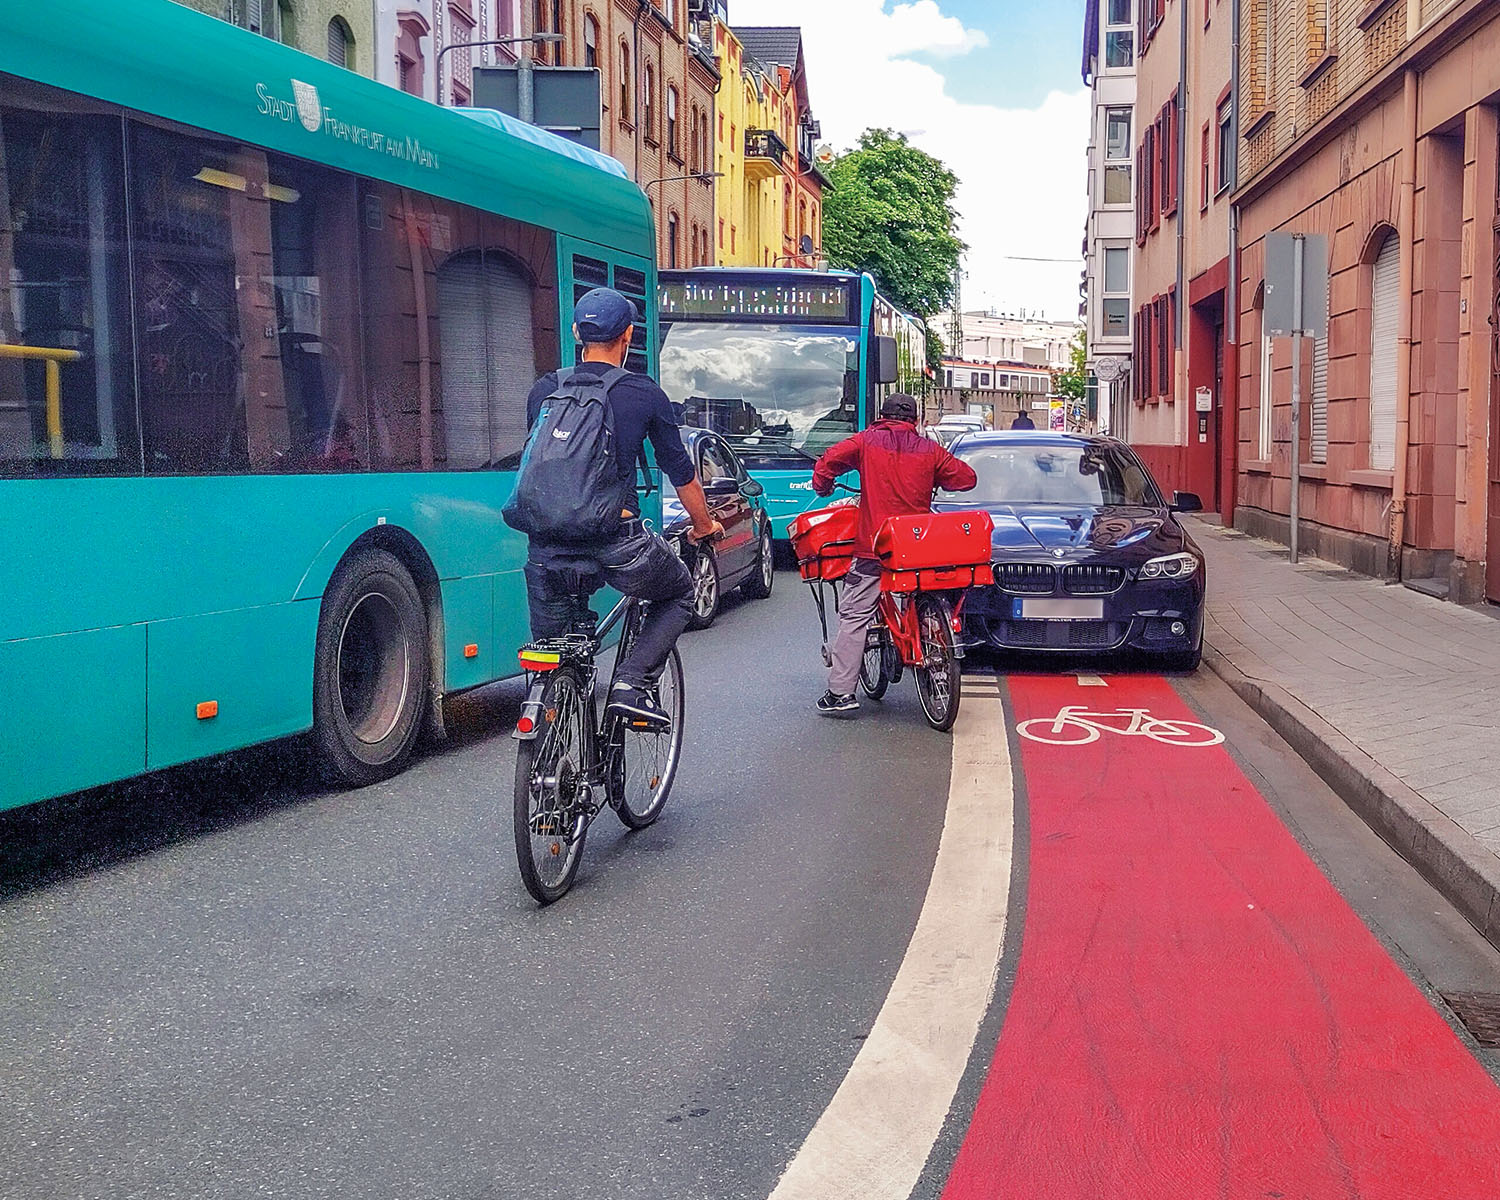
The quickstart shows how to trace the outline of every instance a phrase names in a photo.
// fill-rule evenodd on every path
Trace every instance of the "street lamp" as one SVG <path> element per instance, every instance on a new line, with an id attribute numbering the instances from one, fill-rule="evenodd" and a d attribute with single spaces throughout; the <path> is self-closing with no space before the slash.
<path id="1" fill-rule="evenodd" d="M 657 178 L 639 184 L 643 190 L 651 186 L 664 183 L 694 180 L 705 181 L 724 177 L 725 173 L 719 172 L 708 173 L 700 172 Z"/>
<path id="2" fill-rule="evenodd" d="M 565 39 L 561 33 L 536 33 L 531 35 L 521 35 L 502 38 L 449 44 L 443 47 L 436 60 L 437 92 L 437 104 L 445 104 L 442 74 L 443 57 L 452 50 L 508 45 L 522 43 L 549 44 L 562 43 Z M 518 114 L 521 120 L 531 124 L 533 117 L 532 61 L 529 55 L 524 54 L 519 57 L 517 64 L 519 77 Z"/>

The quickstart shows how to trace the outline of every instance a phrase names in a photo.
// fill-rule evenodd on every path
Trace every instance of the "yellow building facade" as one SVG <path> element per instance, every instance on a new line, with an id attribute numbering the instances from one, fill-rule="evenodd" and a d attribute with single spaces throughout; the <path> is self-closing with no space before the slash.
<path id="1" fill-rule="evenodd" d="M 730 26 L 715 23 L 715 51 L 723 81 L 717 97 L 715 119 L 715 169 L 719 174 L 715 195 L 715 263 L 721 266 L 788 266 L 785 248 L 792 235 L 790 225 L 792 185 L 796 174 L 796 99 L 781 90 L 781 72 L 750 59 Z"/>

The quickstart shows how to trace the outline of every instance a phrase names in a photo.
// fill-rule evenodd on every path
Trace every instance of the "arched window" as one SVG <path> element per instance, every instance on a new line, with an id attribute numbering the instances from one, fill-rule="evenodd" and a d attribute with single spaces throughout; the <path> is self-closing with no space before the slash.
<path id="1" fill-rule="evenodd" d="M 677 212 L 673 211 L 669 213 L 667 225 L 668 244 L 667 251 L 667 267 L 674 269 L 678 266 L 679 246 L 679 218 Z"/>
<path id="2" fill-rule="evenodd" d="M 630 122 L 632 118 L 631 63 L 628 43 L 623 39 L 619 42 L 619 85 L 618 89 L 619 117 L 621 121 Z"/>
<path id="3" fill-rule="evenodd" d="M 1399 383 L 1396 367 L 1396 347 L 1400 301 L 1399 258 L 1399 237 L 1392 231 L 1385 236 L 1371 262 L 1371 340 L 1369 438 L 1369 464 L 1372 469 L 1389 470 L 1394 469 L 1397 398 Z"/>
<path id="4" fill-rule="evenodd" d="M 353 38 L 346 23 L 339 17 L 335 17 L 328 22 L 327 33 L 328 61 L 336 66 L 353 69 Z"/>
<path id="5" fill-rule="evenodd" d="M 599 65 L 598 50 L 599 24 L 595 16 L 590 14 L 585 16 L 584 25 L 584 66 L 596 69 Z"/>
<path id="6" fill-rule="evenodd" d="M 675 87 L 668 87 L 666 97 L 666 144 L 669 155 L 676 159 L 680 159 L 678 140 L 678 93 Z"/>

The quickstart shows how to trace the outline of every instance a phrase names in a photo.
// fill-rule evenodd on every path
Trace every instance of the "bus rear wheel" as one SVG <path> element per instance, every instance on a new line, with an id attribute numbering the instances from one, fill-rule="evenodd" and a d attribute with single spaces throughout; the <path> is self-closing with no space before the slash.
<path id="1" fill-rule="evenodd" d="M 429 673 L 428 631 L 424 607 L 410 573 L 394 554 L 372 547 L 354 552 L 337 570 L 324 596 L 315 651 L 313 744 L 325 774 L 334 782 L 358 788 L 397 774 L 406 765 L 419 734 L 427 697 Z"/>

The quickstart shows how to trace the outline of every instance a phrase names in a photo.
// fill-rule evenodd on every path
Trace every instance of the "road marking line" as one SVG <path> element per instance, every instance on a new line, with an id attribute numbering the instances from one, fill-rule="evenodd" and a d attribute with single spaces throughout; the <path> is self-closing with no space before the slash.
<path id="1" fill-rule="evenodd" d="M 869 1200 L 907 1200 L 916 1184 L 940 1132 L 969 1059 L 978 1030 L 992 1000 L 1005 931 L 1012 868 L 1014 784 L 1003 704 L 998 698 L 976 698 L 963 707 L 953 735 L 953 764 L 945 823 L 926 899 L 909 946 L 879 1015 L 845 1079 L 772 1193 L 772 1200 L 825 1200 L 832 1195 Z"/>

